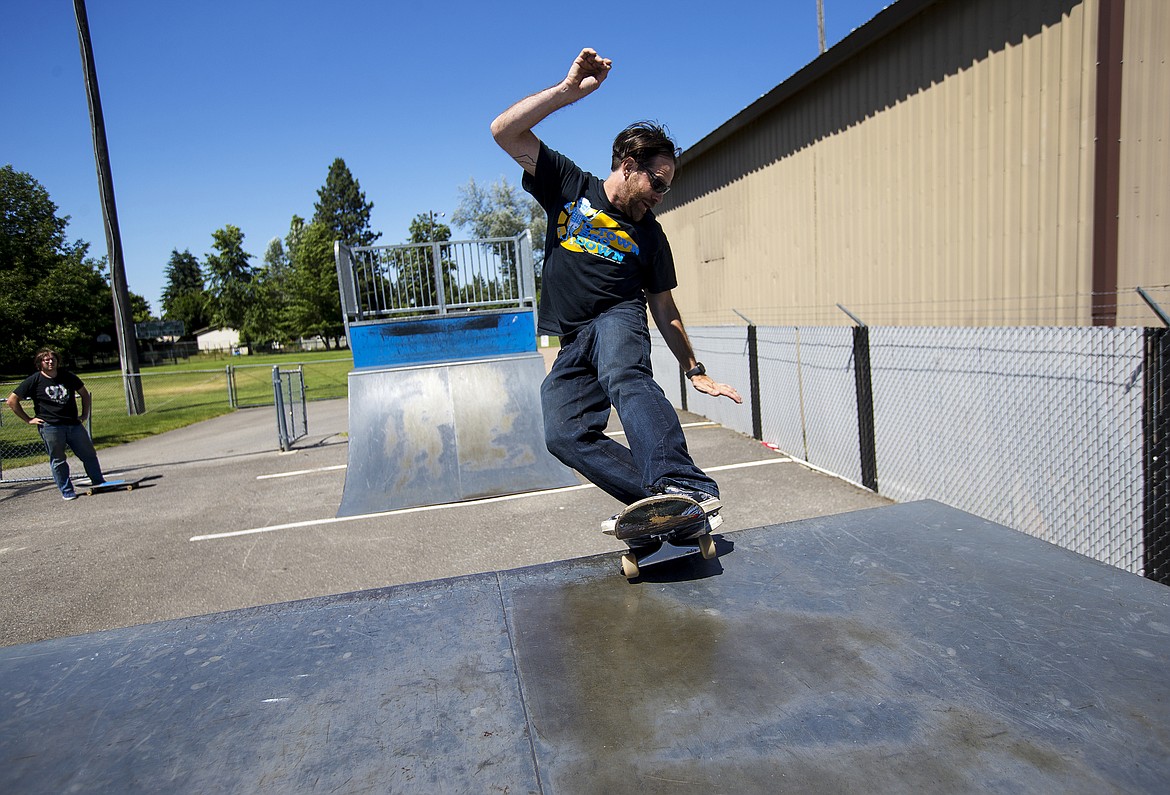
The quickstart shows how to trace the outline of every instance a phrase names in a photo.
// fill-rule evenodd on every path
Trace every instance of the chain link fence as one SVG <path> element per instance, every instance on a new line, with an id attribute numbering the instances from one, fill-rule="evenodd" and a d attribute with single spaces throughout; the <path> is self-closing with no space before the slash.
<path id="1" fill-rule="evenodd" d="M 132 378 L 140 379 L 146 408 L 145 415 L 128 416 L 123 376 L 80 374 L 92 397 L 92 410 L 88 428 L 99 449 L 115 440 L 139 438 L 213 417 L 239 408 L 274 406 L 273 364 L 233 364 L 217 369 L 200 369 L 144 372 Z M 0 481 L 9 482 L 51 479 L 47 456 L 36 427 L 23 423 L 4 406 L 0 411 Z M 353 363 L 349 357 L 293 363 L 301 368 L 306 400 L 319 400 L 347 397 L 347 374 Z M 0 381 L 0 391 L 5 398 L 17 387 L 21 379 Z M 32 415 L 31 402 L 25 401 L 26 411 Z"/>
<path id="2" fill-rule="evenodd" d="M 677 363 L 659 337 L 654 347 L 655 373 L 674 403 L 775 446 L 786 453 L 898 501 L 933 499 L 1149 578 L 1170 584 L 1170 405 L 1170 332 L 1164 329 L 1053 327 L 925 328 L 773 327 L 693 327 L 689 331 L 697 355 L 716 379 L 734 384 L 745 396 L 742 406 L 701 396 L 680 381 Z"/>

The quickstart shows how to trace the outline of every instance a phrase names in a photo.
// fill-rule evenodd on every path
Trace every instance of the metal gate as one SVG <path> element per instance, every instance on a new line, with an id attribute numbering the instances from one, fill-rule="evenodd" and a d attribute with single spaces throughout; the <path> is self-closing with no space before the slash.
<path id="1" fill-rule="evenodd" d="M 303 365 L 291 370 L 283 370 L 278 366 L 273 366 L 273 385 L 279 443 L 281 451 L 288 451 L 296 441 L 307 434 L 307 417 L 305 391 L 303 375 Z"/>

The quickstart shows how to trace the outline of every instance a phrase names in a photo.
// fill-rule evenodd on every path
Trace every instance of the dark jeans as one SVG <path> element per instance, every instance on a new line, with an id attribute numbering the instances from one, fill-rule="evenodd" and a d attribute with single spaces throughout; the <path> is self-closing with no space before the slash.
<path id="1" fill-rule="evenodd" d="M 105 482 L 92 441 L 84 426 L 80 425 L 38 425 L 39 431 L 49 456 L 51 470 L 57 486 L 64 496 L 69 496 L 75 493 L 70 480 L 70 472 L 66 457 L 66 447 L 72 450 L 81 462 L 92 483 L 96 484 Z"/>
<path id="2" fill-rule="evenodd" d="M 639 304 L 624 304 L 607 311 L 562 343 L 562 347 L 541 389 L 546 442 L 550 453 L 626 505 L 651 494 L 652 486 L 676 485 L 718 496 L 718 487 L 691 459 L 677 414 L 652 376 L 646 310 Z M 612 407 L 617 410 L 629 447 L 625 446 L 604 435 Z"/>

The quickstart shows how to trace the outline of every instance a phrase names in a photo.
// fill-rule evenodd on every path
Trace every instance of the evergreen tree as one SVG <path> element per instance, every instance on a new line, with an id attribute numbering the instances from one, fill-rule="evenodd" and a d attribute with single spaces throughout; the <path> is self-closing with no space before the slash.
<path id="1" fill-rule="evenodd" d="M 244 342 L 250 348 L 250 329 L 248 325 L 248 308 L 253 299 L 253 286 L 254 272 L 248 261 L 253 257 L 243 250 L 244 233 L 237 227 L 230 224 L 212 234 L 215 253 L 208 253 L 205 257 L 205 265 L 210 323 L 226 328 L 233 328 L 239 331 Z"/>
<path id="2" fill-rule="evenodd" d="M 320 337 L 328 347 L 344 334 L 344 324 L 341 312 L 340 299 L 333 249 L 334 231 L 318 221 L 305 225 L 301 218 L 294 216 L 289 235 L 289 257 L 287 319 L 288 327 L 296 335 L 304 337 Z"/>
<path id="3" fill-rule="evenodd" d="M 164 319 L 183 321 L 187 337 L 193 337 L 195 332 L 206 327 L 209 321 L 203 275 L 197 258 L 186 249 L 181 253 L 174 248 L 164 274 L 167 281 L 162 296 L 162 314 Z"/>
<path id="4" fill-rule="evenodd" d="M 288 256 L 279 237 L 275 237 L 270 240 L 263 259 L 263 266 L 256 272 L 254 300 L 251 307 L 251 318 L 258 338 L 273 341 L 288 342 L 298 335 L 296 330 L 291 327 L 289 315 L 289 299 L 291 270 Z"/>
<path id="5" fill-rule="evenodd" d="M 335 239 L 351 246 L 364 246 L 373 244 L 381 235 L 370 230 L 370 213 L 374 203 L 366 201 L 366 196 L 342 158 L 336 158 L 330 166 L 325 185 L 318 190 L 318 200 L 314 206 L 315 212 L 312 223 L 321 225 L 331 233 Z"/>

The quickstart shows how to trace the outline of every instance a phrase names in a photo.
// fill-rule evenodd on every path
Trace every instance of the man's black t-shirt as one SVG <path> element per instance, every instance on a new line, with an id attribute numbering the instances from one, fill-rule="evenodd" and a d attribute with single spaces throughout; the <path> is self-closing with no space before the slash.
<path id="1" fill-rule="evenodd" d="M 645 305 L 645 293 L 660 293 L 677 287 L 673 258 L 665 235 L 650 211 L 637 224 L 609 202 L 601 179 L 580 169 L 571 160 L 541 144 L 534 176 L 525 173 L 521 184 L 547 212 L 548 219 L 538 324 L 540 333 L 566 336 L 606 311 L 622 303 L 639 302 Z"/>
<path id="2" fill-rule="evenodd" d="M 75 398 L 77 392 L 84 386 L 80 378 L 71 372 L 59 370 L 56 378 L 50 378 L 39 372 L 33 374 L 18 385 L 14 392 L 21 400 L 33 399 L 35 416 L 43 420 L 50 425 L 80 425 L 77 404 Z"/>

